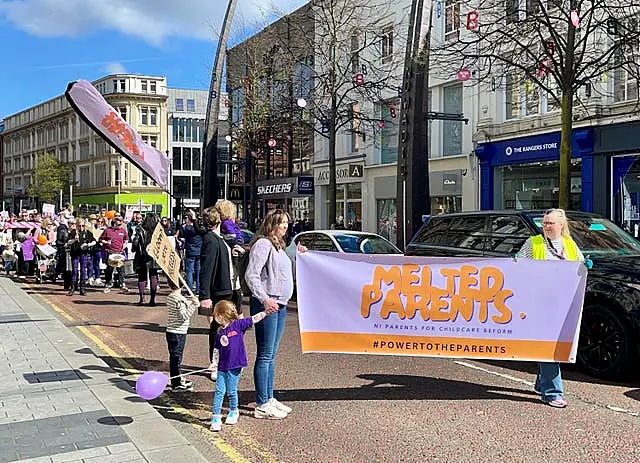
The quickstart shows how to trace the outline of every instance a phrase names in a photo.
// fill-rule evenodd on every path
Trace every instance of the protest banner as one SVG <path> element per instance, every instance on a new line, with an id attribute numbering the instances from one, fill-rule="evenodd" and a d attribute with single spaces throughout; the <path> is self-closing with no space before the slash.
<path id="1" fill-rule="evenodd" d="M 42 206 L 42 216 L 45 217 L 53 217 L 55 213 L 55 205 L 53 204 L 43 203 Z"/>
<path id="2" fill-rule="evenodd" d="M 308 252 L 297 255 L 296 264 L 298 313 L 303 352 L 330 352 L 514 360 L 575 362 L 586 282 L 587 269 L 582 262 L 499 259 L 475 259 L 361 255 L 318 252 Z"/>
<path id="3" fill-rule="evenodd" d="M 158 223 L 152 236 L 148 249 L 149 255 L 155 259 L 157 264 L 170 279 L 179 287 L 183 281 L 179 273 L 181 260 L 176 250 L 172 245 L 165 233 L 161 225 Z"/>
<path id="4" fill-rule="evenodd" d="M 69 84 L 65 93 L 66 99 L 77 114 L 101 137 L 111 146 L 157 183 L 159 187 L 166 190 L 168 185 L 169 160 L 166 155 L 155 148 L 145 143 L 142 138 L 120 115 L 104 98 L 100 92 L 94 87 L 92 83 L 85 80 L 79 80 Z"/>

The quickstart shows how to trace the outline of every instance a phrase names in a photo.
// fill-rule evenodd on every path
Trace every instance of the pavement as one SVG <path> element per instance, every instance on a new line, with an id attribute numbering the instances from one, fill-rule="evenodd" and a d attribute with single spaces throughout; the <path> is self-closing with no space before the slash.
<path id="1" fill-rule="evenodd" d="M 0 462 L 56 463 L 61 462 L 113 463 L 122 462 L 207 462 L 195 447 L 148 403 L 136 395 L 131 384 L 121 378 L 66 326 L 54 316 L 52 309 L 44 306 L 25 292 L 9 278 L 0 278 L 0 363 L 3 373 L 0 377 Z"/>

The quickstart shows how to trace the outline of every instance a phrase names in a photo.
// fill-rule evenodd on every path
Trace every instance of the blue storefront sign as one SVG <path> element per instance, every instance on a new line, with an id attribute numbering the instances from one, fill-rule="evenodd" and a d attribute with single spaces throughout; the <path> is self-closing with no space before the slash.
<path id="1" fill-rule="evenodd" d="M 559 160 L 560 146 L 560 132 L 549 133 L 479 144 L 475 151 L 480 161 L 481 179 L 481 209 L 494 209 L 494 168 L 501 166 Z M 593 206 L 593 162 L 592 158 L 593 150 L 593 130 L 588 128 L 573 129 L 572 138 L 572 158 L 581 158 L 582 194 L 582 211 L 591 211 Z"/>

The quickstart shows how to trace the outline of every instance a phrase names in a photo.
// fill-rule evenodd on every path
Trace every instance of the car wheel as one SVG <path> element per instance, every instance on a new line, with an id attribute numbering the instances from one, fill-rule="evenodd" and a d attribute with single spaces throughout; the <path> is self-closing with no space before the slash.
<path id="1" fill-rule="evenodd" d="M 632 365 L 637 351 L 636 343 L 631 329 L 626 321 L 620 315 L 603 305 L 598 304 L 584 307 L 577 356 L 577 362 L 587 374 L 596 377 L 610 379 L 620 379 Z"/>

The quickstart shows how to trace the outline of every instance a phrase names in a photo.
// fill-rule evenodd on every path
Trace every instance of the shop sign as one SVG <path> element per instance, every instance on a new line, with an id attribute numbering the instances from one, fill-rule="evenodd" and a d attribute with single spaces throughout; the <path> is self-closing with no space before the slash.
<path id="1" fill-rule="evenodd" d="M 293 192 L 293 185 L 290 181 L 285 183 L 274 184 L 268 185 L 261 185 L 257 187 L 257 192 L 258 196 L 277 194 L 285 194 Z"/>
<path id="2" fill-rule="evenodd" d="M 298 195 L 314 195 L 314 177 L 298 177 Z"/>
<path id="3" fill-rule="evenodd" d="M 243 190 L 243 186 L 239 185 L 230 185 L 228 191 L 228 199 L 232 201 L 242 201 L 244 198 Z"/>
<path id="4" fill-rule="evenodd" d="M 340 165 L 336 166 L 336 183 L 347 183 L 351 181 L 351 179 L 361 179 L 363 176 L 364 163 L 358 164 Z M 315 170 L 315 185 L 329 185 L 329 167 L 323 167 Z"/>

